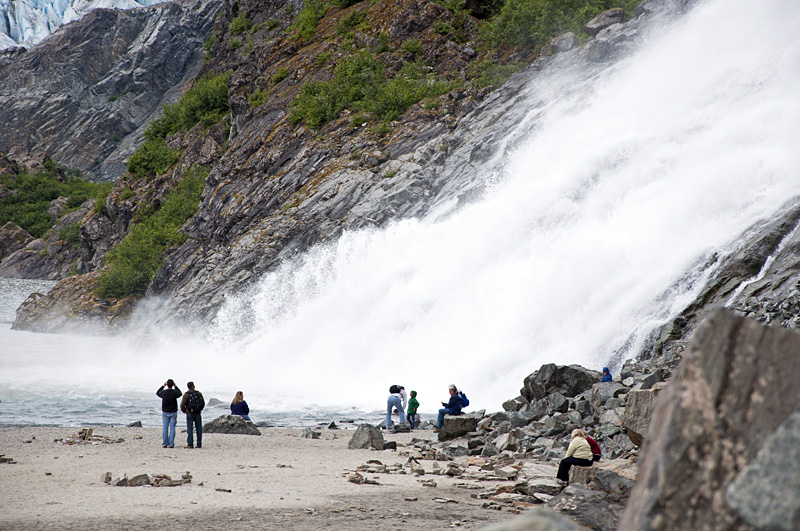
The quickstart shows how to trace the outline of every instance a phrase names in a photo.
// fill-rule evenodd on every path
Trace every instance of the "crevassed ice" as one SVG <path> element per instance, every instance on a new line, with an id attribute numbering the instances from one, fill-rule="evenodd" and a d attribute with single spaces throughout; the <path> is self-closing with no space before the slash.
<path id="1" fill-rule="evenodd" d="M 0 49 L 18 46 L 30 47 L 38 43 L 55 31 L 60 26 L 79 19 L 91 10 L 98 8 L 105 8 L 128 9 L 153 5 L 164 0 L 0 0 Z"/>

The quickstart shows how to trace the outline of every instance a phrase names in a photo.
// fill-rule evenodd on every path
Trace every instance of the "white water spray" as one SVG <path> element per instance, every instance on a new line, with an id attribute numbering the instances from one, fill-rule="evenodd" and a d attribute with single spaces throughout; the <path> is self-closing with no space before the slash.
<path id="1" fill-rule="evenodd" d="M 504 159 L 502 180 L 483 199 L 443 219 L 405 220 L 384 229 L 345 233 L 338 241 L 313 249 L 267 275 L 249 291 L 230 297 L 213 324 L 214 345 L 171 342 L 136 346 L 136 354 L 118 354 L 137 361 L 118 381 L 137 386 L 157 373 L 178 378 L 181 370 L 208 389 L 244 390 L 270 408 L 298 409 L 311 404 L 380 409 L 392 382 L 417 390 L 423 411 L 434 411 L 451 381 L 466 390 L 475 409 L 498 410 L 502 401 L 515 396 L 524 377 L 544 363 L 579 364 L 598 369 L 619 353 L 633 357 L 650 332 L 689 304 L 710 272 L 708 257 L 735 252 L 737 239 L 753 222 L 770 217 L 800 191 L 800 43 L 795 30 L 800 22 L 800 4 L 791 0 L 776 0 L 755 7 L 743 0 L 716 1 L 700 4 L 685 20 L 594 80 L 592 86 L 567 99 L 540 89 L 534 96 L 547 102 L 536 111 L 536 133 Z M 536 82 L 543 86 L 565 85 L 558 72 L 550 72 Z M 243 320 L 251 323 L 246 332 L 239 326 Z"/>

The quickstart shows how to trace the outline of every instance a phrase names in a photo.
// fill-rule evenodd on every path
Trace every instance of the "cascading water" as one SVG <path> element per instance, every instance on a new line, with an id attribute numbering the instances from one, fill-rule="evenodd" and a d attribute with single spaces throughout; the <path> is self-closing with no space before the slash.
<path id="1" fill-rule="evenodd" d="M 778 0 L 754 7 L 743 0 L 701 2 L 687 17 L 653 38 L 637 54 L 591 76 L 543 71 L 529 95 L 538 102 L 527 124 L 532 132 L 510 152 L 497 154 L 502 167 L 484 167 L 476 179 L 492 177 L 492 185 L 482 200 L 454 211 L 447 202 L 437 206 L 428 218 L 399 221 L 386 228 L 345 233 L 338 241 L 317 247 L 284 264 L 247 291 L 230 297 L 211 327 L 208 341 L 182 342 L 162 337 L 117 342 L 93 368 L 122 389 L 157 385 L 167 377 L 190 378 L 231 396 L 238 388 L 270 410 L 295 410 L 320 404 L 343 412 L 345 407 L 380 409 L 392 382 L 418 390 L 423 412 L 436 410 L 451 381 L 468 392 L 474 408 L 498 409 L 502 401 L 515 396 L 524 377 L 544 363 L 579 364 L 594 368 L 635 355 L 649 334 L 689 304 L 713 269 L 711 256 L 736 252 L 738 237 L 755 221 L 771 217 L 800 190 L 800 41 L 794 32 L 800 21 L 800 3 Z M 87 379 L 75 374 L 74 385 L 86 385 Z"/>

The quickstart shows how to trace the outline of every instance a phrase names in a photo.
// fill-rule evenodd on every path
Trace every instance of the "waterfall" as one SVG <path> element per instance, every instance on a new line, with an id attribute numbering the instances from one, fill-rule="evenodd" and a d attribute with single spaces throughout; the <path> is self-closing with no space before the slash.
<path id="1" fill-rule="evenodd" d="M 787 0 L 754 7 L 740 0 L 707 2 L 631 56 L 593 77 L 568 101 L 545 89 L 530 92 L 537 99 L 535 132 L 504 157 L 502 176 L 483 199 L 443 218 L 403 220 L 383 229 L 345 233 L 337 242 L 315 248 L 264 277 L 255 288 L 231 297 L 215 319 L 215 331 L 244 370 L 243 379 L 261 383 L 264 392 L 302 396 L 324 403 L 380 403 L 391 382 L 419 390 L 422 404 L 433 410 L 451 381 L 471 393 L 473 404 L 493 409 L 515 394 L 525 376 L 544 363 L 580 364 L 597 369 L 636 354 L 650 332 L 680 312 L 694 297 L 712 270 L 710 257 L 736 251 L 737 237 L 755 221 L 770 217 L 799 190 L 800 50 L 794 28 L 799 19 L 800 5 Z M 539 77 L 540 86 L 565 84 L 556 70 Z M 243 337 L 238 327 L 245 315 L 252 329 Z"/>
<path id="2" fill-rule="evenodd" d="M 457 209 L 445 199 L 426 218 L 401 220 L 384 228 L 352 231 L 288 260 L 245 291 L 230 295 L 209 328 L 208 338 L 179 339 L 172 332 L 98 341 L 68 357 L 61 355 L 62 344 L 42 346 L 41 362 L 30 355 L 9 358 L 0 369 L 0 385 L 16 382 L 22 394 L 31 387 L 100 389 L 142 393 L 143 404 L 166 378 L 193 379 L 205 394 L 228 400 L 241 388 L 250 403 L 274 412 L 325 406 L 346 415 L 347 408 L 381 409 L 391 383 L 418 390 L 422 412 L 434 412 L 451 382 L 468 392 L 473 409 L 499 410 L 502 401 L 515 397 L 524 377 L 546 363 L 619 368 L 622 358 L 635 356 L 651 333 L 690 303 L 714 270 L 714 258 L 736 253 L 742 233 L 755 222 L 772 217 L 800 191 L 800 37 L 800 2 L 776 0 L 755 5 L 744 0 L 712 0 L 700 3 L 686 17 L 649 36 L 637 52 L 605 67 L 546 68 L 527 89 L 526 116 L 505 147 L 469 178 L 490 183 L 482 199 Z M 32 335 L 16 335 L 18 341 L 33 341 Z"/>

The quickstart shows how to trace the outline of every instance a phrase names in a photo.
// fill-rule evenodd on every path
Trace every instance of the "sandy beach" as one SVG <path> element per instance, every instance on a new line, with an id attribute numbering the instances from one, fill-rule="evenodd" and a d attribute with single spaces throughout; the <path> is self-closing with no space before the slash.
<path id="1" fill-rule="evenodd" d="M 413 438 L 433 437 L 430 431 L 385 436 L 387 441 L 398 441 L 398 451 L 347 450 L 347 445 L 355 430 L 321 430 L 320 440 L 300 438 L 300 430 L 262 429 L 263 436 L 204 434 L 203 449 L 184 449 L 186 436 L 180 424 L 175 449 L 162 449 L 160 428 L 94 428 L 94 434 L 124 441 L 68 444 L 56 440 L 75 436 L 79 428 L 0 428 L 0 452 L 16 463 L 0 463 L 0 530 L 65 529 L 213 529 L 368 529 L 383 530 L 428 529 L 476 529 L 514 516 L 508 509 L 494 510 L 481 507 L 482 501 L 471 496 L 477 490 L 463 488 L 463 480 L 442 475 L 430 475 L 434 461 L 421 462 L 427 473 L 423 478 L 404 474 L 368 474 L 379 484 L 355 484 L 346 479 L 358 467 L 373 459 L 387 465 L 407 462 L 406 444 Z M 176 480 L 188 472 L 192 475 L 191 483 L 172 487 L 117 487 L 103 482 L 103 475 L 109 471 L 114 478 L 144 474 L 169 476 Z M 423 486 L 420 479 L 435 479 L 436 488 Z"/>

